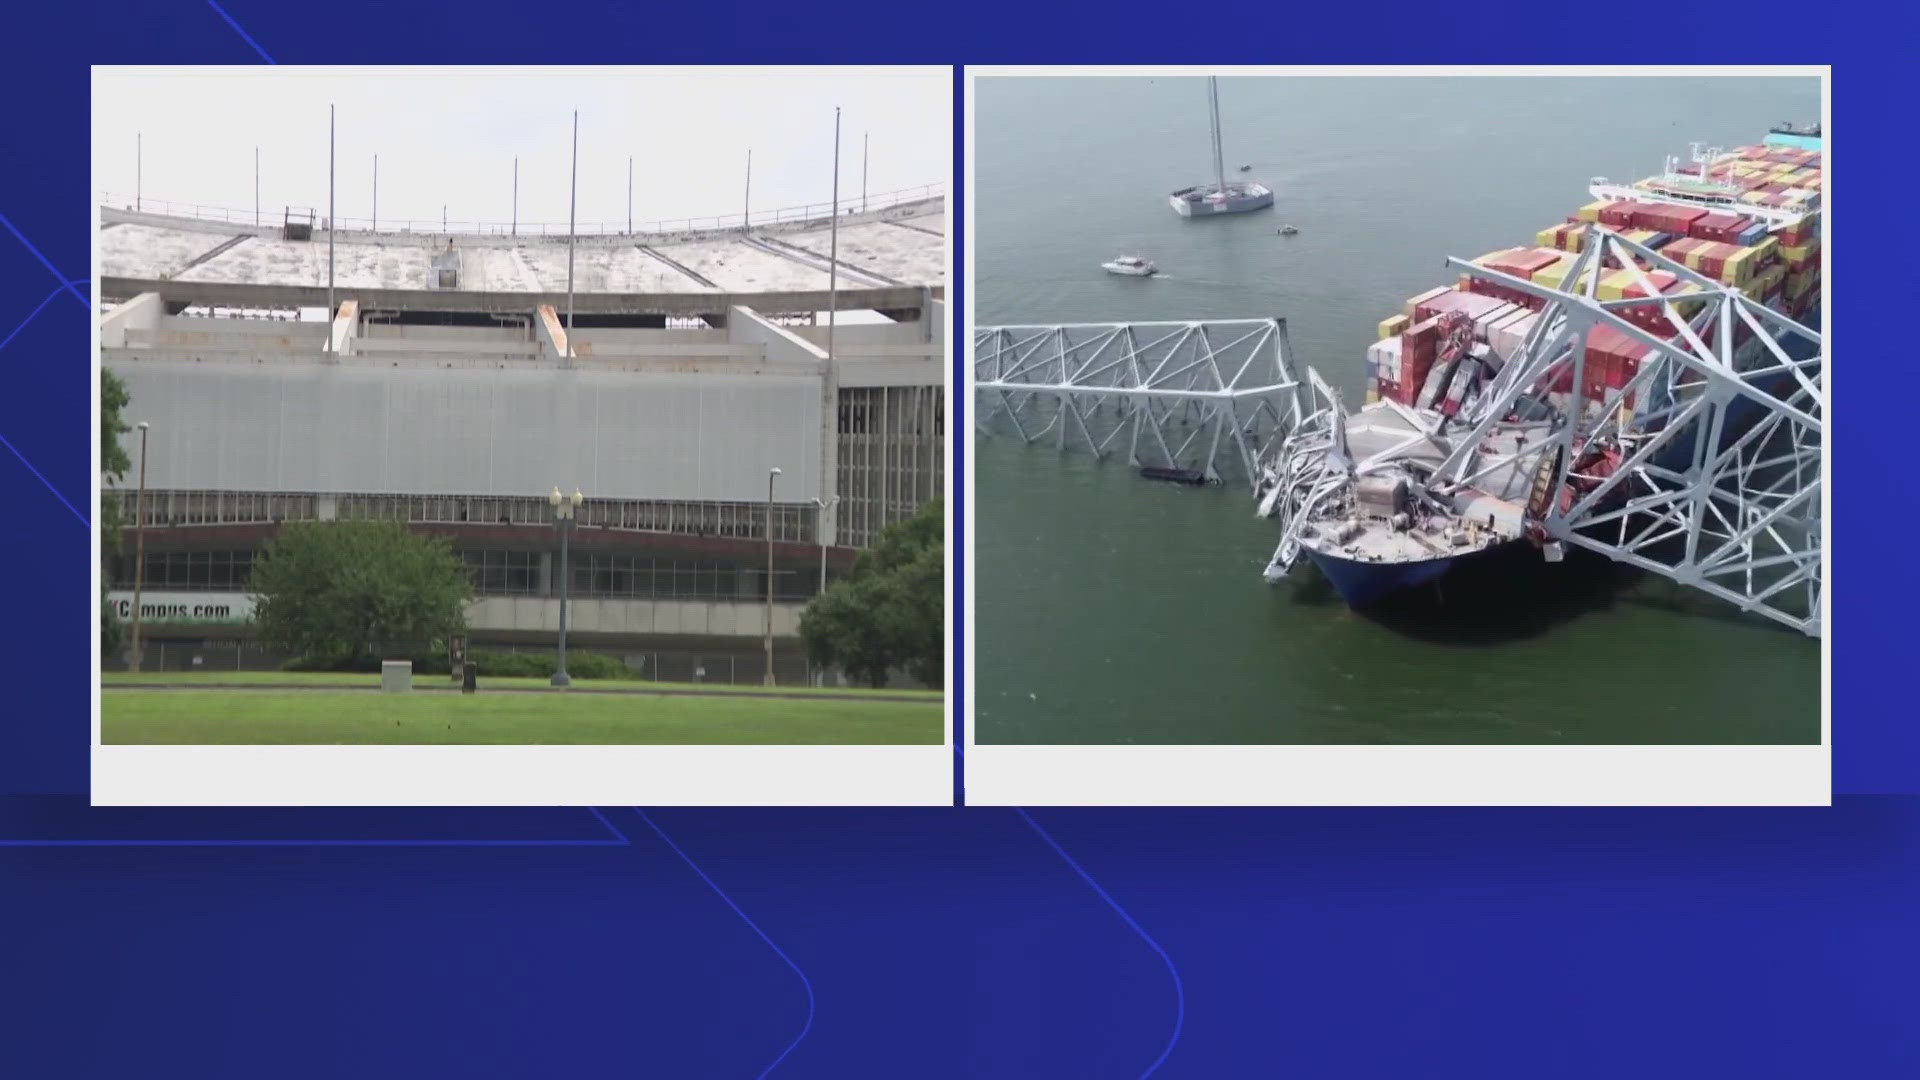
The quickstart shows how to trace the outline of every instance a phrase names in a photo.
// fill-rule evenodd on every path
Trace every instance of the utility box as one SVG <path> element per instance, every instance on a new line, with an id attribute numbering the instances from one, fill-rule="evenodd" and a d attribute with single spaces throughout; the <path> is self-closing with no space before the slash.
<path id="1" fill-rule="evenodd" d="M 462 693 L 475 693 L 477 680 L 477 664 L 469 660 L 462 665 Z"/>
<path id="2" fill-rule="evenodd" d="M 382 691 L 389 693 L 403 693 L 411 690 L 412 662 L 405 660 L 387 660 L 382 663 Z"/>
<path id="3" fill-rule="evenodd" d="M 312 239 L 315 216 L 313 209 L 299 210 L 285 208 L 283 215 L 283 239 L 290 241 L 308 241 Z"/>

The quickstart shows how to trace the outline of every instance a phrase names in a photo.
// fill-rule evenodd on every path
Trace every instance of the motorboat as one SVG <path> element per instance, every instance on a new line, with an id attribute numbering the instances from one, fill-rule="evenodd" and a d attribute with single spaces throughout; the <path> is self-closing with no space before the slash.
<path id="1" fill-rule="evenodd" d="M 1284 226 L 1277 231 L 1279 235 L 1286 236 L 1292 236 L 1297 234 L 1298 229 L 1290 224 Z"/>
<path id="2" fill-rule="evenodd" d="M 1102 264 L 1104 270 L 1113 274 L 1127 276 L 1151 276 L 1157 272 L 1154 264 L 1147 260 L 1136 256 L 1121 256 Z"/>

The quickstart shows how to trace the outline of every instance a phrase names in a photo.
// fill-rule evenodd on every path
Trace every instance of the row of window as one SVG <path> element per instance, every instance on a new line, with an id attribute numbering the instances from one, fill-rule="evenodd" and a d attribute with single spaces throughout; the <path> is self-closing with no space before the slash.
<path id="1" fill-rule="evenodd" d="M 148 491 L 141 514 L 148 526 L 223 524 L 261 524 L 318 519 L 328 503 L 335 519 L 365 518 L 427 524 L 485 523 L 489 524 L 550 525 L 554 514 L 546 499 L 534 497 L 459 497 L 455 496 L 268 494 L 216 491 Z M 774 504 L 770 513 L 766 503 L 587 499 L 575 514 L 583 526 L 743 539 L 764 539 L 770 523 L 774 540 L 815 543 L 819 510 L 811 504 Z M 133 492 L 118 491 L 126 521 L 133 523 L 138 501 Z"/>
<path id="2" fill-rule="evenodd" d="M 642 599 L 756 600 L 765 597 L 765 566 L 641 555 L 585 553 L 569 557 L 574 597 Z M 248 587 L 256 553 L 249 550 L 198 552 L 158 552 L 146 554 L 143 588 L 153 591 L 243 591 Z M 460 551 L 478 595 L 554 595 L 551 583 L 557 576 L 558 557 L 549 553 L 514 550 L 470 550 Z M 818 572 L 812 570 L 775 570 L 775 599 L 807 600 L 817 592 Z M 111 575 L 112 587 L 129 590 L 135 586 L 135 558 L 125 555 L 115 559 Z"/>
<path id="3" fill-rule="evenodd" d="M 840 495 L 837 541 L 848 546 L 870 547 L 888 525 L 912 516 L 924 504 L 944 496 L 944 440 L 924 440 L 913 434 L 929 428 L 940 432 L 944 423 L 944 395 L 940 387 L 879 387 L 842 390 L 842 433 L 839 439 L 837 489 Z M 857 430 L 849 431 L 848 416 L 858 417 Z"/>
<path id="4" fill-rule="evenodd" d="M 255 553 L 250 550 L 231 551 L 146 553 L 145 558 L 144 589 L 160 591 L 204 590 L 213 591 L 240 591 L 246 587 L 250 579 Z M 113 587 L 131 589 L 135 583 L 135 556 L 124 554 L 114 560 L 111 577 Z"/>

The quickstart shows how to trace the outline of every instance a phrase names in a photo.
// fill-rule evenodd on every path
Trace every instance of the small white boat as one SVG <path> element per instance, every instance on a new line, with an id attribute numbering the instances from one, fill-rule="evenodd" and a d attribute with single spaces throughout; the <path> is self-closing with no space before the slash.
<path id="1" fill-rule="evenodd" d="M 1153 263 L 1140 257 L 1132 256 L 1121 256 L 1102 264 L 1104 270 L 1114 274 L 1128 276 L 1151 276 L 1157 272 Z"/>

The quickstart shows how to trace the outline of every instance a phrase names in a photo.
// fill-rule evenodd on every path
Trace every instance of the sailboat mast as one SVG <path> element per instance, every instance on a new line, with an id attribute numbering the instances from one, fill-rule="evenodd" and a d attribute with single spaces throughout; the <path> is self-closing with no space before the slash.
<path id="1" fill-rule="evenodd" d="M 1219 116 L 1217 86 L 1217 77 L 1209 77 L 1210 109 L 1213 145 L 1218 189 L 1223 195 L 1226 191 L 1224 172 L 1223 152 Z"/>

